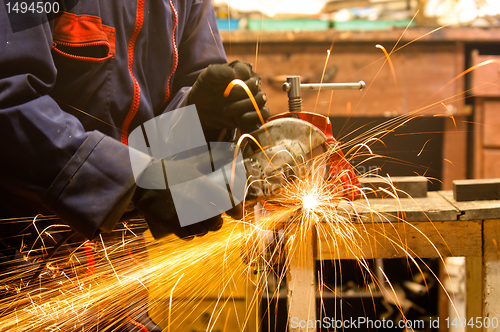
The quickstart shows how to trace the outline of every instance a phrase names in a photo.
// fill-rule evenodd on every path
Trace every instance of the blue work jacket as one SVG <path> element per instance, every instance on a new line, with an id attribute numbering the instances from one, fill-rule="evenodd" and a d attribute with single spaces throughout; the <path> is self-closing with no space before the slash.
<path id="1" fill-rule="evenodd" d="M 100 230 L 109 230 L 119 219 L 134 193 L 135 184 L 130 165 L 127 143 L 128 134 L 135 128 L 155 116 L 182 106 L 191 87 L 201 70 L 210 64 L 227 62 L 219 36 L 211 0 L 116 0 L 112 1 L 80 0 L 71 8 L 64 8 L 51 19 L 43 15 L 34 18 L 41 20 L 33 27 L 21 29 L 15 26 L 16 16 L 0 4 L 0 189 L 3 204 L 22 209 L 21 214 L 28 215 L 37 207 L 57 215 L 61 220 L 91 240 Z"/>

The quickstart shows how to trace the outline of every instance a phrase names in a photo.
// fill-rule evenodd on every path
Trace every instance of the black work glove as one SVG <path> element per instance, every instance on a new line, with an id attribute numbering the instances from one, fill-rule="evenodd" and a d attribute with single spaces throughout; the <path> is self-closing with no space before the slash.
<path id="1" fill-rule="evenodd" d="M 201 123 L 204 129 L 212 130 L 229 129 L 239 128 L 244 133 L 253 131 L 259 128 L 262 124 L 257 112 L 250 99 L 247 94 L 241 86 L 237 85 L 233 87 L 228 97 L 224 97 L 224 92 L 229 83 L 235 79 L 239 79 L 245 82 L 251 91 L 261 112 L 264 122 L 268 119 L 270 115 L 269 109 L 264 106 L 267 100 L 266 95 L 260 89 L 260 76 L 253 71 L 251 65 L 247 63 L 238 61 L 224 64 L 213 64 L 201 72 L 197 80 L 192 87 L 187 100 L 188 105 L 195 103 Z"/>
<path id="2" fill-rule="evenodd" d="M 156 160 L 141 174 L 138 183 L 145 184 L 157 183 L 164 180 L 167 185 L 167 189 L 151 189 L 137 188 L 132 200 L 139 212 L 144 216 L 150 230 L 156 240 L 172 233 L 183 239 L 190 239 L 196 236 L 202 236 L 211 231 L 217 231 L 222 227 L 223 221 L 221 215 L 225 210 L 221 208 L 218 215 L 206 219 L 197 223 L 182 227 L 175 207 L 170 186 L 182 184 L 194 179 L 200 179 L 204 190 L 200 190 L 200 181 L 194 188 L 188 184 L 182 186 L 181 191 L 176 190 L 176 198 L 181 198 L 183 207 L 187 206 L 193 209 L 200 209 L 200 201 L 208 199 L 212 202 L 217 202 L 219 197 L 228 198 L 228 190 L 206 176 L 212 172 L 211 158 L 208 151 L 188 158 L 179 157 L 172 160 Z M 242 217 L 241 203 L 225 212 L 236 220 Z M 220 157 L 212 151 L 212 159 L 216 165 L 221 165 L 221 160 L 214 160 Z M 158 179 L 159 169 L 167 173 L 168 181 L 162 176 Z M 209 198 L 203 193 L 210 192 Z"/>

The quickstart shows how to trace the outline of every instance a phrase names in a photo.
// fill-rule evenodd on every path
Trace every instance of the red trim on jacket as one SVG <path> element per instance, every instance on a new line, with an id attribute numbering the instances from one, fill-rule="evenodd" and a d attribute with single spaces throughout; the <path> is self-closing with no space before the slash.
<path id="1" fill-rule="evenodd" d="M 84 248 L 87 259 L 87 268 L 85 274 L 85 279 L 90 277 L 94 275 L 95 267 L 95 263 L 92 246 L 93 246 L 93 242 L 86 240 L 84 243 Z"/>
<path id="2" fill-rule="evenodd" d="M 172 11 L 173 17 L 173 28 L 172 37 L 173 57 L 173 61 L 170 73 L 167 82 L 165 97 L 162 104 L 162 109 L 166 104 L 171 96 L 171 81 L 174 74 L 177 68 L 178 64 L 178 51 L 176 43 L 176 32 L 178 21 L 178 14 L 172 0 L 170 0 L 170 6 Z"/>
<path id="3" fill-rule="evenodd" d="M 66 12 L 62 12 L 54 19 L 53 38 L 53 50 L 67 57 L 90 61 L 103 61 L 111 57 L 115 56 L 115 28 L 103 25 L 100 17 L 88 15 L 78 15 Z M 58 48 L 59 45 L 76 48 L 94 46 L 105 46 L 107 49 L 107 55 L 104 57 L 92 57 L 80 56 L 65 52 Z"/>
<path id="4" fill-rule="evenodd" d="M 129 127 L 138 110 L 140 101 L 140 88 L 138 83 L 133 74 L 133 69 L 134 51 L 135 43 L 140 32 L 141 31 L 144 18 L 144 0 L 138 0 L 137 5 L 136 22 L 129 41 L 128 50 L 128 66 L 130 75 L 133 81 L 134 87 L 134 94 L 132 104 L 130 109 L 125 119 L 121 129 L 121 141 L 123 144 L 128 145 L 128 133 Z"/>

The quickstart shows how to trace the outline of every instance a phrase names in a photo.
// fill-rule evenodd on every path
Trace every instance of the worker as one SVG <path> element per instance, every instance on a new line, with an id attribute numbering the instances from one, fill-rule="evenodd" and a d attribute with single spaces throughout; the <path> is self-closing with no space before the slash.
<path id="1" fill-rule="evenodd" d="M 133 129 L 155 117 L 191 104 L 195 104 L 207 143 L 223 137 L 230 141 L 236 127 L 248 132 L 258 128 L 262 122 L 244 90 L 236 86 L 227 98 L 222 95 L 228 83 L 234 79 L 246 81 L 265 120 L 270 112 L 265 106 L 266 96 L 260 89 L 259 78 L 250 65 L 242 62 L 227 63 L 210 0 L 73 1 L 45 2 L 41 12 L 21 12 L 22 4 L 10 1 L 9 6 L 0 6 L 0 123 L 1 158 L 0 169 L 0 211 L 2 219 L 55 213 L 60 220 L 42 221 L 39 230 L 54 222 L 67 224 L 83 238 L 92 239 L 101 233 L 111 231 L 132 201 L 147 221 L 181 237 L 190 237 L 219 229 L 223 220 L 218 216 L 184 228 L 179 225 L 169 190 L 138 189 L 131 168 L 127 137 Z M 31 242 L 38 234 L 24 224 L 0 222 L 0 257 L 4 262 L 14 258 L 21 244 Z M 186 167 L 184 172 L 197 171 L 192 167 Z"/>

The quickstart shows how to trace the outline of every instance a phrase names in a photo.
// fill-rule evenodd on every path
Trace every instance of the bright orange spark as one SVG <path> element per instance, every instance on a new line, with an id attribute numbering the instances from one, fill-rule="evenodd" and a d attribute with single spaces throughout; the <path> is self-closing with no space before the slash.
<path id="1" fill-rule="evenodd" d="M 396 87 L 398 85 L 396 76 L 395 71 L 393 66 L 392 61 L 384 46 L 377 44 L 376 47 L 377 48 L 381 49 L 384 53 L 389 64 L 390 68 L 393 77 L 394 83 L 395 81 Z"/>
<path id="2" fill-rule="evenodd" d="M 327 66 L 329 58 L 331 53 L 331 49 L 328 49 L 327 51 L 327 55 L 321 78 L 320 83 L 323 83 L 323 81 Z M 321 90 L 321 85 L 318 90 L 315 106 L 314 111 L 315 114 L 316 112 L 318 103 Z"/>
<path id="3" fill-rule="evenodd" d="M 448 86 L 460 78 L 474 70 L 481 67 L 494 63 L 500 63 L 500 60 L 491 59 L 482 62 L 471 67 L 461 73 L 455 77 L 439 89 L 433 94 L 429 97 L 429 99 L 431 98 L 440 92 Z"/>
<path id="4" fill-rule="evenodd" d="M 234 86 L 238 85 L 242 87 L 247 94 L 253 105 L 258 115 L 262 125 L 266 124 L 265 123 L 259 108 L 254 97 L 252 93 L 246 84 L 242 80 L 238 79 L 234 79 L 229 83 L 224 92 L 224 97 L 228 97 L 230 93 Z"/>
<path id="5" fill-rule="evenodd" d="M 429 139 L 425 142 L 420 151 L 417 155 L 418 156 L 420 156 L 424 150 L 425 147 L 430 140 L 433 140 L 431 139 L 433 138 Z"/>

